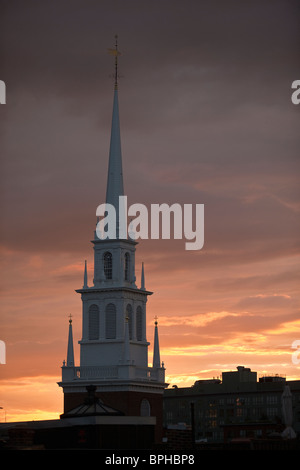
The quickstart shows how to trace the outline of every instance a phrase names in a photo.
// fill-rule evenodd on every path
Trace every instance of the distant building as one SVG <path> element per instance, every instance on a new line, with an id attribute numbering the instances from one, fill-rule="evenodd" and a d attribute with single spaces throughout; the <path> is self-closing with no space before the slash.
<path id="1" fill-rule="evenodd" d="M 283 417 L 281 398 L 285 385 L 289 385 L 292 394 L 293 412 L 293 430 L 300 436 L 300 380 L 287 382 L 285 377 L 275 376 L 268 376 L 257 379 L 257 373 L 240 365 L 236 371 L 222 373 L 222 379 L 197 380 L 192 387 L 182 388 L 175 387 L 164 390 L 164 425 L 167 429 L 185 423 L 187 429 L 193 429 L 195 441 L 200 440 L 211 442 L 228 442 L 234 439 L 259 438 L 266 438 L 272 436 L 279 436 L 285 427 Z"/>

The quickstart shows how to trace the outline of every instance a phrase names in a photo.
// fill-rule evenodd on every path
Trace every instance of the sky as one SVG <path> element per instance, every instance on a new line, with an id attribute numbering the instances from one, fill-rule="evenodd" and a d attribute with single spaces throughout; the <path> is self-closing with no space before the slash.
<path id="1" fill-rule="evenodd" d="M 158 317 L 161 358 L 166 366 L 166 379 L 170 385 L 191 386 L 197 379 L 218 377 L 242 364 L 261 375 L 283 375 L 289 380 L 300 379 L 300 364 L 292 362 L 293 342 L 300 339 L 299 293 L 300 175 L 299 107 L 291 102 L 291 83 L 299 78 L 299 2 L 292 0 L 196 0 L 135 1 L 97 0 L 1 0 L 1 17 L 0 79 L 6 83 L 6 104 L 0 106 L 1 197 L 1 291 L 0 338 L 6 344 L 6 364 L 0 364 L 0 422 L 5 421 L 57 418 L 63 411 L 62 390 L 57 384 L 61 377 L 61 366 L 67 352 L 68 316 L 72 314 L 76 366 L 79 365 L 79 341 L 81 337 L 81 298 L 74 290 L 82 287 L 84 260 L 88 263 L 89 281 L 93 275 L 93 250 L 91 242 L 96 221 L 96 209 L 105 199 L 113 93 L 113 59 L 106 50 L 113 47 L 117 33 L 121 55 L 119 61 L 119 101 L 125 193 L 130 204 L 137 202 L 149 206 L 153 203 L 205 204 L 205 241 L 201 251 L 186 251 L 184 240 L 140 240 L 136 254 L 136 275 L 139 284 L 142 261 L 145 266 L 146 288 L 154 293 L 147 302 L 147 334 L 149 342 L 149 365 L 152 360 L 154 317 Z"/>

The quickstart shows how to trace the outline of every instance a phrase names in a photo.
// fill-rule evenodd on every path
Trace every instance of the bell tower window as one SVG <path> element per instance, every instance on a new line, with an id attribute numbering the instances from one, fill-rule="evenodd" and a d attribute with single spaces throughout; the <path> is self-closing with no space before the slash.
<path id="1" fill-rule="evenodd" d="M 124 274 L 125 280 L 127 280 L 128 282 L 130 275 L 130 256 L 128 252 L 126 253 L 125 254 L 125 265 Z"/>
<path id="2" fill-rule="evenodd" d="M 107 280 L 108 279 L 112 279 L 112 254 L 109 252 L 105 252 L 103 256 L 104 273 Z"/>
<path id="3" fill-rule="evenodd" d="M 142 308 L 139 306 L 138 305 L 136 312 L 136 333 L 137 339 L 138 341 L 142 341 L 143 331 L 143 317 Z"/>
<path id="4" fill-rule="evenodd" d="M 115 339 L 116 337 L 116 306 L 112 303 L 111 303 L 106 306 L 105 314 L 106 334 L 106 339 Z"/>
<path id="5" fill-rule="evenodd" d="M 132 326 L 133 326 L 132 322 L 133 318 L 132 311 L 132 306 L 129 304 L 128 303 L 126 310 L 126 316 L 128 317 L 129 335 L 129 339 L 132 340 L 133 335 Z"/>
<path id="6" fill-rule="evenodd" d="M 89 307 L 88 326 L 89 336 L 89 340 L 98 340 L 99 338 L 99 309 L 97 305 L 94 304 Z"/>

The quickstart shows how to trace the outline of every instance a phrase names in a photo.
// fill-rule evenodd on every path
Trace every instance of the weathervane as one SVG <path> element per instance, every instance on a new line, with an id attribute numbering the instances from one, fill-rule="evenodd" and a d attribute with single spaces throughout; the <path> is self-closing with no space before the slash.
<path id="1" fill-rule="evenodd" d="M 120 78 L 118 74 L 118 56 L 122 54 L 120 52 L 118 49 L 118 37 L 119 36 L 115 35 L 115 40 L 116 40 L 115 44 L 115 48 L 113 50 L 112 48 L 108 49 L 109 54 L 115 56 L 115 76 L 114 74 L 115 82 L 115 89 L 119 88 L 118 87 L 118 78 Z"/>

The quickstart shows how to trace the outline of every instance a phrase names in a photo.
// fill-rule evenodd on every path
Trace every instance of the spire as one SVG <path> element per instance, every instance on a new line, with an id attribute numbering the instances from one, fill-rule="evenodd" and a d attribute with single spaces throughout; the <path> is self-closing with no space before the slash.
<path id="1" fill-rule="evenodd" d="M 120 129 L 119 114 L 118 95 L 118 57 L 121 53 L 118 51 L 117 36 L 116 39 L 115 49 L 109 49 L 109 52 L 115 56 L 115 84 L 113 106 L 110 146 L 108 174 L 106 196 L 106 203 L 114 206 L 116 211 L 117 233 L 117 239 L 119 231 L 118 229 L 119 211 L 119 196 L 124 196 L 122 163 Z"/>
<path id="2" fill-rule="evenodd" d="M 67 366 L 72 367 L 74 366 L 74 358 L 73 343 L 72 324 L 72 317 L 70 313 L 69 320 L 69 334 L 68 339 L 67 358 Z"/>
<path id="3" fill-rule="evenodd" d="M 88 287 L 87 272 L 87 261 L 85 260 L 84 276 L 84 283 L 83 288 L 87 288 Z"/>
<path id="4" fill-rule="evenodd" d="M 144 264 L 142 261 L 142 265 L 141 280 L 141 289 L 144 290 L 145 290 L 145 283 L 144 268 Z"/>
<path id="5" fill-rule="evenodd" d="M 161 367 L 160 362 L 159 340 L 158 337 L 158 329 L 157 324 L 158 326 L 157 317 L 155 317 L 155 327 L 154 340 L 153 359 L 153 367 L 155 368 L 159 368 Z"/>

